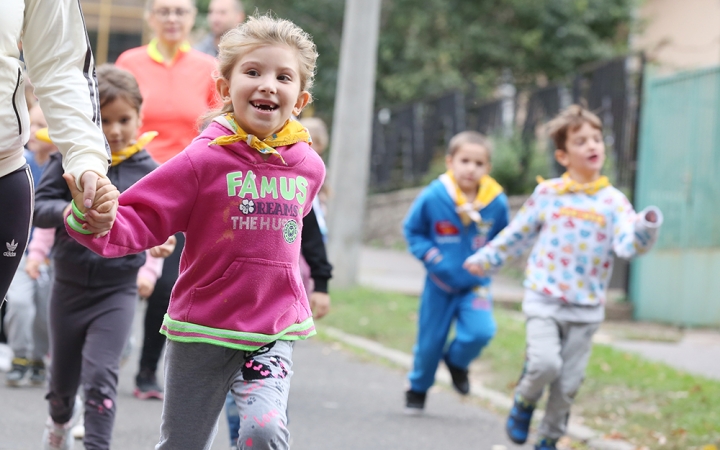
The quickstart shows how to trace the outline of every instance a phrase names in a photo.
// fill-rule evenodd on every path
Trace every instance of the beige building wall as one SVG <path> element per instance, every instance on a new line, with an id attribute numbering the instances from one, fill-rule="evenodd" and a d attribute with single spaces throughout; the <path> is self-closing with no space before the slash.
<path id="1" fill-rule="evenodd" d="M 639 10 L 639 30 L 633 37 L 632 48 L 645 51 L 650 61 L 660 65 L 663 69 L 672 71 L 720 65 L 720 0 L 643 0 Z"/>

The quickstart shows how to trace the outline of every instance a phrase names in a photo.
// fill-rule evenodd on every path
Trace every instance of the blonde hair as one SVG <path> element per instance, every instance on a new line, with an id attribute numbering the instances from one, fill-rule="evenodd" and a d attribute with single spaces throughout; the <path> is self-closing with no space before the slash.
<path id="1" fill-rule="evenodd" d="M 587 109 L 580 105 L 574 104 L 562 111 L 547 124 L 548 132 L 555 144 L 557 150 L 566 150 L 567 135 L 571 131 L 575 131 L 586 123 L 602 132 L 602 123 L 599 117 Z"/>
<path id="2" fill-rule="evenodd" d="M 464 131 L 453 136 L 448 145 L 447 155 L 452 157 L 463 144 L 470 143 L 479 145 L 486 149 L 488 158 L 488 162 L 490 160 L 493 152 L 492 144 L 486 136 L 476 131 Z"/>
<path id="3" fill-rule="evenodd" d="M 314 43 L 310 35 L 293 23 L 287 20 L 275 18 L 270 15 L 255 15 L 248 18 L 246 22 L 226 32 L 221 39 L 218 48 L 218 67 L 219 77 L 230 80 L 233 68 L 240 57 L 245 53 L 255 48 L 267 45 L 282 45 L 288 47 L 296 52 L 299 64 L 300 90 L 310 92 L 313 84 L 318 54 Z M 220 110 L 210 113 L 208 117 L 212 117 L 233 111 L 232 103 L 227 103 Z"/>
<path id="4" fill-rule="evenodd" d="M 301 124 L 308 129 L 313 142 L 313 148 L 319 153 L 325 150 L 329 143 L 329 135 L 327 127 L 324 121 L 317 117 L 309 117 L 300 119 Z"/>

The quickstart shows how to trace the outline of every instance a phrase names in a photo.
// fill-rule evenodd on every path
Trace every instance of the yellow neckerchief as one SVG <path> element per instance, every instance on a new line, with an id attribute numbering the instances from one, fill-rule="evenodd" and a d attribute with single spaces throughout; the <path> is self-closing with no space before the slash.
<path id="1" fill-rule="evenodd" d="M 49 136 L 48 127 L 43 127 L 45 128 L 38 129 L 35 133 L 35 137 L 40 141 L 52 144 L 53 143 Z"/>
<path id="2" fill-rule="evenodd" d="M 294 144 L 298 142 L 303 141 L 308 143 L 312 142 L 309 132 L 296 120 L 289 119 L 279 131 L 268 137 L 263 140 L 254 135 L 246 133 L 236 122 L 233 113 L 227 113 L 223 117 L 236 134 L 230 135 L 220 136 L 209 143 L 208 145 L 228 145 L 240 142 L 244 142 L 252 148 L 265 155 L 275 155 L 279 157 L 283 164 L 287 165 L 284 159 L 275 148 Z"/>
<path id="3" fill-rule="evenodd" d="M 459 215 L 463 225 L 468 226 L 471 222 L 480 223 L 482 220 L 479 210 L 485 207 L 503 192 L 503 188 L 493 178 L 488 175 L 484 175 L 479 181 L 479 188 L 476 197 L 472 203 L 469 202 L 457 183 L 451 170 L 449 170 L 443 175 L 451 182 L 455 192 L 453 197 L 456 205 L 456 211 Z"/>
<path id="4" fill-rule="evenodd" d="M 611 184 L 606 176 L 602 176 L 593 182 L 583 184 L 573 180 L 567 172 L 563 174 L 559 183 L 555 185 L 558 194 L 577 193 L 584 193 L 588 195 L 593 195 L 606 187 L 611 186 Z M 538 183 L 545 181 L 542 177 L 538 176 L 537 179 Z"/>
<path id="5" fill-rule="evenodd" d="M 121 163 L 129 158 L 136 153 L 140 151 L 151 141 L 159 134 L 155 131 L 149 131 L 144 133 L 139 137 L 135 143 L 117 152 L 112 152 L 112 161 L 111 166 L 115 166 Z"/>
<path id="6" fill-rule="evenodd" d="M 153 38 L 149 43 L 147 47 L 147 52 L 151 59 L 161 64 L 165 64 L 165 60 L 163 56 L 160 52 L 158 48 L 158 42 L 157 38 Z M 190 51 L 192 47 L 190 45 L 187 41 L 182 43 L 178 49 L 178 53 L 176 53 L 173 57 L 173 61 L 175 60 L 179 51 L 184 53 Z"/>

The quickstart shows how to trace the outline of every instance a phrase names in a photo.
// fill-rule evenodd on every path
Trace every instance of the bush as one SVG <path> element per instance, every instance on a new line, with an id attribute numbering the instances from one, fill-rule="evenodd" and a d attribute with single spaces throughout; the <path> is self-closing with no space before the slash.
<path id="1" fill-rule="evenodd" d="M 540 176 L 544 178 L 549 178 L 551 174 L 551 155 L 546 151 L 542 151 L 536 141 L 531 143 L 527 150 L 518 132 L 513 137 L 494 136 L 492 140 L 495 146 L 492 161 L 492 170 L 491 174 L 503 187 L 508 195 L 528 194 L 532 192 L 537 184 L 536 177 Z M 528 165 L 524 171 L 521 162 L 522 158 L 525 152 L 529 152 Z"/>

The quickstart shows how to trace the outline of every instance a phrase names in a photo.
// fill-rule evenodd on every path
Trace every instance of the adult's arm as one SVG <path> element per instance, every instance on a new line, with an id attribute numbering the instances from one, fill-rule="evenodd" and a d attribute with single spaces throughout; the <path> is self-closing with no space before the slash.
<path id="1" fill-rule="evenodd" d="M 99 98 L 95 73 L 95 65 L 80 6 L 79 0 L 25 0 L 25 9 L 22 41 L 25 60 L 30 78 L 49 126 L 50 137 L 63 155 L 63 165 L 65 172 L 72 174 L 80 189 L 82 176 L 87 171 L 92 171 L 103 177 L 107 171 L 109 152 L 101 127 Z"/>

